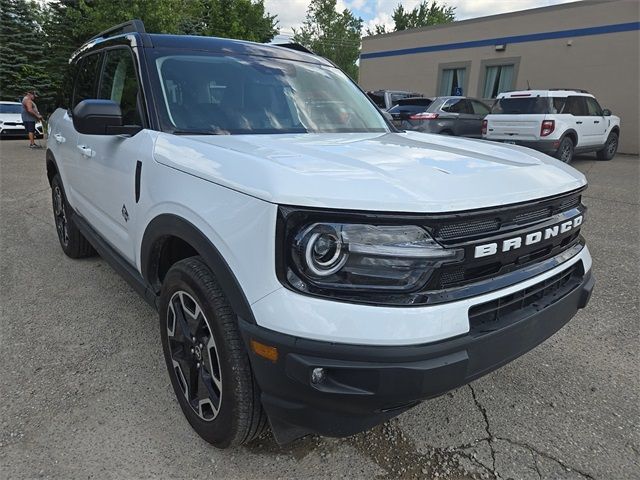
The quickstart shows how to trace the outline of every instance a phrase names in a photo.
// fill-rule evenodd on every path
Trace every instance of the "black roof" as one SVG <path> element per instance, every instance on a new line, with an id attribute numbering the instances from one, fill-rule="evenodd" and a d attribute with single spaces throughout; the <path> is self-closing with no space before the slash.
<path id="1" fill-rule="evenodd" d="M 182 35 L 156 34 L 148 34 L 149 38 L 154 47 L 195 50 L 242 55 L 251 55 L 280 58 L 315 63 L 325 65 L 333 65 L 330 61 L 322 57 L 308 53 L 289 47 L 266 44 L 226 38 Z"/>
<path id="2" fill-rule="evenodd" d="M 233 55 L 250 55 L 285 59 L 325 65 L 333 65 L 330 61 L 324 58 L 313 54 L 301 46 L 293 43 L 280 46 L 225 38 L 198 36 L 162 34 L 152 34 L 146 33 L 142 20 L 132 20 L 115 26 L 96 35 L 83 44 L 71 57 L 71 62 L 82 53 L 101 47 L 106 44 L 128 42 L 134 46 L 140 46 L 144 48 L 169 48 L 212 52 Z"/>

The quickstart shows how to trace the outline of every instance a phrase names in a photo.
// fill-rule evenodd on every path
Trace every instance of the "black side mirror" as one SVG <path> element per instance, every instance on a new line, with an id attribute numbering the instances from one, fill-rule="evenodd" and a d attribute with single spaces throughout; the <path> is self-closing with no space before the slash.
<path id="1" fill-rule="evenodd" d="M 612 112 L 608 109 L 604 109 L 603 112 L 603 116 L 611 116 L 612 114 Z"/>
<path id="2" fill-rule="evenodd" d="M 93 135 L 134 135 L 143 129 L 142 127 L 134 125 L 123 125 L 121 107 L 115 102 L 110 100 L 90 99 L 79 102 L 73 110 L 73 121 L 74 127 L 79 133 Z"/>

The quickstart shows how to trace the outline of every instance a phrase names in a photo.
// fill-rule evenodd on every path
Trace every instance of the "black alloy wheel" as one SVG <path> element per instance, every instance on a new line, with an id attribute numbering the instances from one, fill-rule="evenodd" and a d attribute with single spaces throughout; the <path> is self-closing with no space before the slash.
<path id="1" fill-rule="evenodd" d="M 195 414 L 204 421 L 210 421 L 216 418 L 221 409 L 222 401 L 222 376 L 218 351 L 211 327 L 201 307 L 191 295 L 184 291 L 176 291 L 170 300 L 167 312 L 166 324 L 169 348 L 174 371 L 183 395 Z"/>
<path id="2" fill-rule="evenodd" d="M 561 140 L 556 157 L 563 162 L 568 164 L 572 162 L 574 151 L 574 146 L 573 142 L 570 137 L 566 137 Z"/>
<path id="3" fill-rule="evenodd" d="M 67 247 L 69 243 L 69 237 L 67 217 L 64 197 L 60 185 L 57 184 L 53 186 L 52 194 L 55 225 L 60 243 L 63 247 Z"/>

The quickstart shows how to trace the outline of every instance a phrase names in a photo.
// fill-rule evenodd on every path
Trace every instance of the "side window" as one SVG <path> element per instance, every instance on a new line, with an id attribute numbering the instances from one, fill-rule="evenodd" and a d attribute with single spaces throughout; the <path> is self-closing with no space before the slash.
<path id="1" fill-rule="evenodd" d="M 474 100 L 470 100 L 471 104 L 472 103 L 474 114 L 479 115 L 486 115 L 489 113 L 489 109 L 486 105 L 481 102 Z"/>
<path id="2" fill-rule="evenodd" d="M 565 107 L 565 113 L 571 114 L 575 116 L 587 116 L 588 114 L 587 105 L 584 97 L 578 96 L 568 96 Z"/>
<path id="3" fill-rule="evenodd" d="M 565 110 L 565 106 L 567 99 L 567 97 L 553 97 L 552 100 L 552 110 L 550 113 L 562 114 L 563 113 L 569 113 L 569 112 Z"/>
<path id="4" fill-rule="evenodd" d="M 451 99 L 453 100 L 448 100 L 446 104 L 442 108 L 443 111 L 453 113 L 472 113 L 468 100 L 464 99 Z"/>
<path id="5" fill-rule="evenodd" d="M 138 107 L 138 97 L 139 87 L 132 55 L 128 48 L 118 48 L 106 52 L 105 57 L 105 64 L 103 70 L 98 98 L 103 99 L 108 99 L 114 101 L 120 105 L 123 117 L 123 123 L 126 125 L 142 125 L 141 116 Z"/>
<path id="6" fill-rule="evenodd" d="M 72 108 L 74 108 L 77 104 L 83 100 L 96 98 L 97 79 L 98 77 L 100 62 L 102 55 L 100 54 L 93 54 L 81 59 L 78 64 L 73 97 Z"/>
<path id="7" fill-rule="evenodd" d="M 591 116 L 602 116 L 602 110 L 600 106 L 597 101 L 593 98 L 589 97 L 585 97 L 586 103 L 587 101 L 588 115 Z"/>

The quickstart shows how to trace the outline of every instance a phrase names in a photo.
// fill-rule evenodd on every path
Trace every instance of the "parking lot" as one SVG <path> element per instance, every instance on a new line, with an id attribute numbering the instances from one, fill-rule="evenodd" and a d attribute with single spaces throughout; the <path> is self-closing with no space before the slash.
<path id="1" fill-rule="evenodd" d="M 437 399 L 422 404 L 379 428 L 347 439 L 306 438 L 280 449 L 268 434 L 245 447 L 220 452 L 200 439 L 189 426 L 176 403 L 162 357 L 156 313 L 100 258 L 72 261 L 60 249 L 52 220 L 50 192 L 45 173 L 44 150 L 28 150 L 26 141 L 1 141 L 0 146 L 1 357 L 0 408 L 0 478 L 295 478 L 374 478 L 631 479 L 640 477 L 640 443 L 639 306 L 640 164 L 637 156 L 618 155 L 612 162 L 598 162 L 591 156 L 578 157 L 573 165 L 586 174 L 591 185 L 583 200 L 589 209 L 584 232 L 593 256 L 596 285 L 591 304 L 554 337 L 533 351 L 492 374 Z"/>

